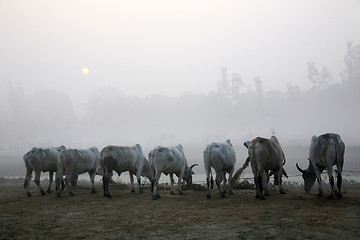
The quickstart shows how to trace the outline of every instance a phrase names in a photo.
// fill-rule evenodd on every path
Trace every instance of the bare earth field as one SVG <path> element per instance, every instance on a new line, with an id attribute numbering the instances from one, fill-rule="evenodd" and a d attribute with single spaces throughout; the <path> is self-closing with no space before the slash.
<path id="1" fill-rule="evenodd" d="M 41 196 L 35 184 L 31 182 L 32 197 L 28 198 L 21 182 L 10 183 L 0 183 L 0 239 L 179 239 L 360 239 L 360 190 L 344 190 L 342 199 L 328 199 L 324 196 L 320 198 L 316 196 L 316 191 L 307 194 L 300 190 L 288 190 L 286 195 L 281 195 L 275 190 L 266 200 L 262 201 L 255 198 L 253 190 L 234 190 L 234 194 L 221 199 L 216 190 L 212 189 L 212 199 L 206 199 L 206 192 L 199 186 L 192 190 L 185 189 L 184 195 L 175 194 L 171 196 L 166 185 L 160 191 L 161 199 L 153 201 L 150 191 L 150 186 L 145 185 L 145 193 L 131 193 L 129 186 L 119 184 L 109 186 L 113 198 L 104 198 L 101 185 L 97 185 L 98 193 L 91 194 L 89 185 L 80 183 L 73 197 L 64 192 L 61 198 L 57 198 L 55 193 Z"/>

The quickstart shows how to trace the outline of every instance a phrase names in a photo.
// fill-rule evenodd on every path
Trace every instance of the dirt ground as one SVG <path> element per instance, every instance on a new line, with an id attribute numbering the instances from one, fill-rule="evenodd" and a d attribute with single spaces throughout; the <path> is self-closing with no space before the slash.
<path id="1" fill-rule="evenodd" d="M 360 190 L 344 190 L 342 199 L 329 199 L 325 196 L 318 198 L 315 191 L 307 194 L 300 190 L 288 190 L 286 195 L 281 195 L 274 190 L 266 200 L 255 199 L 254 190 L 234 190 L 234 195 L 229 195 L 223 199 L 217 194 L 217 189 L 212 189 L 212 199 L 206 199 L 206 193 L 201 186 L 194 190 L 185 189 L 184 195 L 170 195 L 167 185 L 159 191 L 162 198 L 154 201 L 150 192 L 150 186 L 145 185 L 145 193 L 131 193 L 129 186 L 119 184 L 110 186 L 111 198 L 104 198 L 101 185 L 97 185 L 97 194 L 91 194 L 89 185 L 79 184 L 74 196 L 70 196 L 64 191 L 61 198 L 57 198 L 55 192 L 42 197 L 33 182 L 31 182 L 32 197 L 28 198 L 21 182 L 0 183 L 0 239 L 179 239 L 356 239 L 360 239 Z"/>

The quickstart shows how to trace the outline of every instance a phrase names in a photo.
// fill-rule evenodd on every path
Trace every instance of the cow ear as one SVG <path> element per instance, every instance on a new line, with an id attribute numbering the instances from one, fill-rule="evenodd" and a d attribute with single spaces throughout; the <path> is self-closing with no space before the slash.
<path id="1" fill-rule="evenodd" d="M 227 139 L 226 143 L 230 145 L 231 147 L 232 145 L 232 144 L 230 140 L 231 139 Z"/>

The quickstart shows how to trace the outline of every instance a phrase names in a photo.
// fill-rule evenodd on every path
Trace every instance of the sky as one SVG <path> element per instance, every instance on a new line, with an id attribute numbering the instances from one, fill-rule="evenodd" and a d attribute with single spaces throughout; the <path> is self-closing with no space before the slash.
<path id="1" fill-rule="evenodd" d="M 324 65 L 330 72 L 332 83 L 340 82 L 348 42 L 360 45 L 360 0 L 337 1 L 331 0 L 308 1 L 279 0 L 273 1 L 209 1 L 199 0 L 105 1 L 85 0 L 69 1 L 39 0 L 35 1 L 15 0 L 0 0 L 0 117 L 0 151 L 19 154 L 32 146 L 60 145 L 77 146 L 138 143 L 152 147 L 157 144 L 177 143 L 189 140 L 203 144 L 219 139 L 232 138 L 241 147 L 243 141 L 259 135 L 267 136 L 273 132 L 291 142 L 307 143 L 312 135 L 332 131 L 340 133 L 354 145 L 358 145 L 358 133 L 352 129 L 357 128 L 359 116 L 356 104 L 349 98 L 353 83 L 332 88 L 324 94 L 306 95 L 313 85 L 308 78 L 308 62 L 314 62 L 320 71 Z M 240 76 L 245 85 L 252 87 L 252 91 L 237 97 L 233 102 L 218 98 L 219 93 L 218 82 L 223 80 L 222 71 L 226 67 L 229 79 L 235 73 Z M 298 98 L 287 93 L 287 86 L 298 87 L 305 93 Z M 257 90 L 253 79 L 261 79 L 261 90 L 266 99 L 256 95 Z M 341 114 L 332 115 L 333 107 L 341 108 Z M 276 94 L 279 90 L 286 94 Z"/>
<path id="2" fill-rule="evenodd" d="M 307 62 L 313 61 L 320 67 L 324 65 L 332 71 L 333 81 L 340 81 L 338 74 L 344 67 L 343 61 L 347 41 L 360 42 L 360 0 L 338 1 L 294 1 L 290 0 L 264 1 L 259 0 L 251 1 L 176 1 L 96 1 L 92 0 L 74 1 L 38 1 L 0 0 L 0 74 L 1 88 L 9 81 L 22 85 L 26 95 L 45 88 L 66 92 L 76 105 L 83 104 L 91 93 L 102 87 L 116 88 L 126 95 L 144 97 L 154 94 L 178 96 L 185 92 L 202 93 L 206 94 L 216 89 L 221 76 L 221 68 L 226 67 L 229 73 L 238 73 L 244 81 L 251 84 L 254 78 L 259 76 L 263 81 L 264 89 L 285 89 L 287 84 L 296 85 L 306 90 L 310 85 L 307 76 Z M 87 75 L 81 74 L 84 67 L 90 69 Z"/>

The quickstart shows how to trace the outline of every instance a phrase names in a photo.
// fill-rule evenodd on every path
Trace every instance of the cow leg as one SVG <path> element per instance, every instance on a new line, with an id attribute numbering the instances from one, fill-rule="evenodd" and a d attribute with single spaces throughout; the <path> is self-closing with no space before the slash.
<path id="1" fill-rule="evenodd" d="M 274 174 L 274 177 L 278 179 L 274 180 L 279 183 L 279 188 L 280 194 L 285 194 L 285 192 L 282 185 L 282 175 L 283 171 L 282 168 L 280 168 L 277 173 Z"/>
<path id="2" fill-rule="evenodd" d="M 93 171 L 89 172 L 89 175 L 92 187 L 91 192 L 92 193 L 96 193 L 95 185 L 94 183 L 96 172 L 94 169 Z"/>
<path id="3" fill-rule="evenodd" d="M 211 173 L 211 169 L 208 167 L 206 167 L 205 170 L 206 175 L 207 189 L 207 199 L 210 199 L 211 198 L 210 189 L 210 184 L 213 184 L 212 174 Z M 211 183 L 210 180 L 210 173 L 211 175 Z"/>
<path id="4" fill-rule="evenodd" d="M 342 198 L 341 188 L 342 180 L 342 166 L 339 164 L 337 164 L 337 192 L 336 190 L 335 194 L 338 198 Z"/>
<path id="5" fill-rule="evenodd" d="M 62 170 L 58 170 L 56 173 L 55 180 L 55 186 L 57 197 L 61 197 L 61 193 L 62 189 L 60 186 L 62 183 L 63 185 L 63 174 Z"/>
<path id="6" fill-rule="evenodd" d="M 41 172 L 42 171 L 38 170 L 36 171 L 35 172 L 35 182 L 37 186 L 40 191 L 41 195 L 46 195 L 45 191 L 43 190 L 40 184 L 40 178 Z"/>
<path id="7" fill-rule="evenodd" d="M 224 171 L 222 171 L 223 185 L 223 191 L 222 191 L 224 194 L 227 193 L 227 183 L 226 174 L 225 176 L 226 172 Z"/>
<path id="8" fill-rule="evenodd" d="M 318 178 L 317 179 L 319 187 L 317 196 L 320 196 L 318 197 L 322 196 L 323 192 L 322 185 L 321 176 Z"/>
<path id="9" fill-rule="evenodd" d="M 71 196 L 74 196 L 74 193 L 72 191 L 76 185 L 77 181 L 77 175 L 69 171 L 67 171 L 67 173 L 66 178 L 68 182 L 67 185 L 68 194 Z"/>
<path id="10" fill-rule="evenodd" d="M 225 198 L 225 194 L 221 191 L 221 183 L 223 179 L 222 178 L 222 172 L 220 171 L 221 172 L 216 172 L 216 179 L 215 181 L 218 188 L 219 193 L 222 198 Z"/>
<path id="11" fill-rule="evenodd" d="M 233 195 L 233 193 L 232 189 L 233 191 L 232 186 L 232 178 L 234 171 L 234 167 L 230 170 L 229 175 L 228 181 L 229 185 L 229 191 L 228 191 L 230 195 Z"/>
<path id="12" fill-rule="evenodd" d="M 137 175 L 136 173 L 137 180 L 139 187 L 139 191 L 140 193 L 144 193 L 144 191 L 141 185 L 141 168 L 138 168 Z"/>
<path id="13" fill-rule="evenodd" d="M 155 171 L 155 175 L 153 180 L 152 180 L 153 196 L 153 200 L 155 200 L 159 198 L 160 198 L 160 196 L 157 190 L 158 182 L 160 178 L 161 174 L 161 171 L 160 173 L 156 172 Z"/>
<path id="14" fill-rule="evenodd" d="M 133 175 L 130 171 L 129 173 L 130 180 L 131 186 L 131 192 L 135 192 L 134 186 L 133 183 L 134 182 Z"/>
<path id="15" fill-rule="evenodd" d="M 265 200 L 265 198 L 263 194 L 263 182 L 264 182 L 260 173 L 257 177 L 257 185 L 258 195 L 255 197 L 259 197 L 261 200 Z M 266 179 L 265 180 L 266 182 Z"/>
<path id="16" fill-rule="evenodd" d="M 110 198 L 112 197 L 110 193 L 109 192 L 109 187 L 108 189 L 110 178 L 109 174 L 104 174 L 103 177 L 103 183 L 104 197 L 108 197 Z"/>
<path id="17" fill-rule="evenodd" d="M 334 179 L 332 171 L 332 167 L 327 167 L 326 170 L 328 174 L 330 185 L 330 193 L 328 197 L 328 198 L 332 199 L 334 196 Z"/>
<path id="18" fill-rule="evenodd" d="M 51 192 L 51 187 L 53 180 L 53 173 L 55 172 L 49 171 L 49 187 L 48 185 L 47 193 L 51 193 L 52 191 Z"/>
<path id="19" fill-rule="evenodd" d="M 174 195 L 174 188 L 173 190 L 174 183 L 173 174 L 171 173 L 169 174 L 171 187 L 170 191 L 170 195 Z"/>
<path id="20" fill-rule="evenodd" d="M 32 175 L 33 169 L 29 169 L 31 168 L 27 169 L 27 170 L 24 182 L 24 187 L 26 190 L 28 198 L 29 197 L 31 197 L 31 192 L 30 194 L 29 186 Z"/>
<path id="21" fill-rule="evenodd" d="M 261 173 L 261 180 L 264 191 L 266 196 L 267 196 L 271 195 L 269 194 L 268 185 L 268 176 L 267 171 L 263 170 Z"/>
<path id="22" fill-rule="evenodd" d="M 183 178 L 183 173 L 182 173 L 178 175 L 178 184 L 179 194 L 182 195 L 183 195 L 182 188 L 182 183 L 181 182 Z"/>

